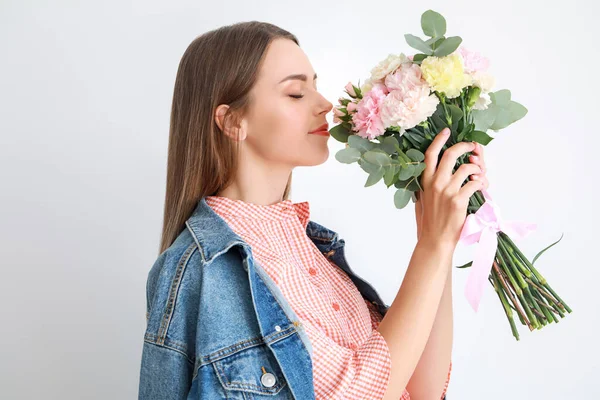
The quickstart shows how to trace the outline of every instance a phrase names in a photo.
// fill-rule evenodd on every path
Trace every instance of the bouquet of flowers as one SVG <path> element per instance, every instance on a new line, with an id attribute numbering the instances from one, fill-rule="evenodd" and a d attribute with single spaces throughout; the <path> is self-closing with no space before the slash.
<path id="1" fill-rule="evenodd" d="M 527 115 L 527 109 L 517 102 L 513 101 L 509 90 L 492 91 L 495 83 L 494 77 L 488 72 L 489 62 L 486 58 L 461 46 L 462 39 L 456 36 L 446 37 L 446 20 L 438 13 L 428 9 L 421 17 L 421 25 L 427 40 L 408 34 L 404 35 L 407 43 L 420 52 L 411 56 L 391 54 L 371 70 L 371 76 L 361 85 L 346 84 L 345 92 L 348 96 L 339 99 L 339 104 L 334 110 L 334 123 L 340 123 L 330 129 L 330 135 L 347 146 L 336 153 L 335 158 L 342 163 L 356 163 L 369 174 L 364 187 L 373 185 L 382 180 L 387 187 L 395 186 L 394 203 L 397 208 L 404 208 L 411 198 L 415 201 L 415 192 L 421 190 L 420 177 L 425 167 L 424 154 L 434 137 L 447 126 L 452 132 L 442 151 L 461 141 L 474 141 L 486 146 L 494 139 L 488 135 L 489 130 L 498 132 Z M 545 248 L 531 261 L 521 252 L 512 239 L 522 238 L 535 229 L 535 225 L 501 220 L 498 207 L 493 201 L 487 190 L 481 190 L 471 197 L 460 241 L 465 244 L 480 243 L 474 260 L 457 268 L 470 268 L 465 293 L 472 307 L 477 311 L 486 278 L 491 283 L 502 304 L 515 338 L 520 340 L 513 316 L 513 310 L 517 313 L 520 322 L 532 331 L 564 317 L 571 309 L 555 292 L 534 266 L 538 256 L 561 240 Z M 458 159 L 453 171 L 468 160 L 468 153 Z"/>

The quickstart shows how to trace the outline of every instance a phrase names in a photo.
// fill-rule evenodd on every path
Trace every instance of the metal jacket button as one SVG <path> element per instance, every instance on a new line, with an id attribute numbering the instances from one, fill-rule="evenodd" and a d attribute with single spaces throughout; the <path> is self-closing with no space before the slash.
<path id="1" fill-rule="evenodd" d="M 276 380 L 275 376 L 271 373 L 264 373 L 261 377 L 261 383 L 266 387 L 271 387 L 275 385 L 276 381 Z"/>

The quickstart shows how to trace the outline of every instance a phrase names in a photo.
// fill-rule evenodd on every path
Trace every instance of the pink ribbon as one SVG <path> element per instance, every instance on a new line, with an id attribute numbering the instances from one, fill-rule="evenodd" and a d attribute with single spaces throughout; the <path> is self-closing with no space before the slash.
<path id="1" fill-rule="evenodd" d="M 468 215 L 462 230 L 459 242 L 468 246 L 478 241 L 479 245 L 472 264 L 465 289 L 465 294 L 473 309 L 477 312 L 484 288 L 493 265 L 498 244 L 496 232 L 502 231 L 512 239 L 522 239 L 537 228 L 537 224 L 512 221 L 504 221 L 500 216 L 500 210 L 486 190 L 482 190 L 485 202 L 476 213 Z"/>

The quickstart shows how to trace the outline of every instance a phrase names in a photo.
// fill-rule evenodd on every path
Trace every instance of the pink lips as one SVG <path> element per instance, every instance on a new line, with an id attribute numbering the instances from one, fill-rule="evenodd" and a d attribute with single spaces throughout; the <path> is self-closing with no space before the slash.
<path id="1" fill-rule="evenodd" d="M 309 134 L 314 134 L 326 136 L 329 136 L 330 134 L 328 131 L 328 123 L 326 123 L 324 124 L 316 129 L 316 130 L 309 132 Z"/>

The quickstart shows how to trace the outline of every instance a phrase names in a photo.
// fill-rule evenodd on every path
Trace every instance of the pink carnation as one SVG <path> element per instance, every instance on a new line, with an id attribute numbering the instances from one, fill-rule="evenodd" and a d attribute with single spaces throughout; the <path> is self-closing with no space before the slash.
<path id="1" fill-rule="evenodd" d="M 489 59 L 483 56 L 479 53 L 470 51 L 461 46 L 455 51 L 462 57 L 465 71 L 470 74 L 477 72 L 482 72 L 487 70 L 489 66 Z"/>
<path id="2" fill-rule="evenodd" d="M 399 126 L 403 131 L 414 127 L 425 120 L 432 115 L 436 110 L 439 100 L 436 95 L 431 92 L 428 86 L 424 85 L 417 85 L 414 89 L 404 93 L 399 90 L 395 90 L 391 91 L 382 104 L 380 113 L 383 124 L 387 127 L 392 126 Z"/>
<path id="3" fill-rule="evenodd" d="M 403 96 L 416 89 L 421 86 L 428 86 L 427 82 L 423 79 L 420 67 L 416 64 L 411 64 L 407 63 L 401 65 L 396 71 L 396 72 L 385 77 L 385 84 L 389 91 L 393 91 L 398 90 Z"/>
<path id="4" fill-rule="evenodd" d="M 375 83 L 371 89 L 363 95 L 363 97 L 357 105 L 356 113 L 354 113 L 352 119 L 354 126 L 354 130 L 358 132 L 358 135 L 364 138 L 372 139 L 384 133 L 385 131 L 385 127 L 380 116 L 380 107 L 388 92 L 386 86 L 380 83 Z"/>

